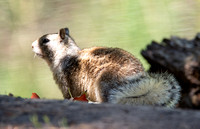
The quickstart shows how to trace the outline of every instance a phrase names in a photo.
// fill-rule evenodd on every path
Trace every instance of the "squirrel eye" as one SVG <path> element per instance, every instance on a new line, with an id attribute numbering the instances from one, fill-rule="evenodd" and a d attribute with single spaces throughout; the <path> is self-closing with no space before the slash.
<path id="1" fill-rule="evenodd" d="M 42 43 L 46 43 L 50 41 L 48 40 L 50 39 L 44 38 L 42 42 Z"/>

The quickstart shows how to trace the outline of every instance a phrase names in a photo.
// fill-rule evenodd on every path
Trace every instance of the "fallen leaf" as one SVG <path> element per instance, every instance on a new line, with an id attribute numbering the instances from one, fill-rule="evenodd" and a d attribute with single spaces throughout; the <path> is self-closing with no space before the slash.
<path id="1" fill-rule="evenodd" d="M 32 93 L 31 99 L 40 99 L 40 98 L 36 93 Z"/>
<path id="2" fill-rule="evenodd" d="M 73 100 L 77 101 L 81 101 L 88 102 L 88 100 L 86 96 L 87 91 L 85 91 L 81 96 L 77 97 L 76 96 Z"/>

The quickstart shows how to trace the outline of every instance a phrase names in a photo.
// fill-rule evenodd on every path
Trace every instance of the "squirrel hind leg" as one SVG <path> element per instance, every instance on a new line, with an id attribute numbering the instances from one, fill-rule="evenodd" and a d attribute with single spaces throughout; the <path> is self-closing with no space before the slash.
<path id="1" fill-rule="evenodd" d="M 180 98 L 180 86 L 172 75 L 166 73 L 162 74 L 150 74 L 146 73 L 144 77 L 143 75 L 130 77 L 124 82 L 127 82 L 123 84 L 123 85 L 116 89 L 110 91 L 109 102 L 114 103 L 124 104 L 135 105 L 150 105 L 170 107 L 175 107 L 175 106 L 178 102 Z"/>

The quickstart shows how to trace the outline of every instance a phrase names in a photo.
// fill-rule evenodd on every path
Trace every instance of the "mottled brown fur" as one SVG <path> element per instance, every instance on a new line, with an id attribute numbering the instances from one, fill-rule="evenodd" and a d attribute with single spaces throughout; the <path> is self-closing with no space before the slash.
<path id="1" fill-rule="evenodd" d="M 63 83 L 67 83 L 70 89 L 73 96 L 78 96 L 85 91 L 90 91 L 88 93 L 90 100 L 95 101 L 99 101 L 104 102 L 108 100 L 107 97 L 109 90 L 110 89 L 114 89 L 117 85 L 116 84 L 118 80 L 123 80 L 124 77 L 130 76 L 144 71 L 144 70 L 141 63 L 140 63 L 138 59 L 137 59 L 129 53 L 121 49 L 117 48 L 111 48 L 95 47 L 88 49 L 84 49 L 80 51 L 78 56 L 73 56 L 71 57 L 67 56 L 62 59 L 60 64 L 62 64 L 62 71 L 63 73 L 62 80 L 67 80 Z M 56 74 L 54 76 L 55 80 L 59 80 L 57 82 L 60 86 L 60 87 L 64 86 L 62 81 L 57 79 L 58 78 Z M 97 95 L 96 91 L 100 92 L 99 96 L 100 100 L 97 100 L 96 94 Z M 64 95 L 65 98 L 69 98 L 69 95 Z M 62 89 L 66 90 L 65 88 L 61 88 L 62 91 Z M 106 82 L 106 85 L 102 84 Z"/>
<path id="2" fill-rule="evenodd" d="M 76 44 L 74 40 L 70 37 L 68 28 L 62 28 L 58 34 L 51 34 L 45 35 L 40 38 L 33 43 L 32 47 L 34 52 L 41 57 L 46 60 L 50 67 L 53 73 L 54 78 L 56 82 L 61 90 L 64 98 L 70 99 L 69 88 L 73 97 L 79 96 L 86 91 L 88 95 L 89 100 L 99 102 L 108 102 L 126 104 L 139 104 L 146 105 L 146 104 L 166 106 L 172 107 L 176 104 L 180 97 L 179 96 L 180 87 L 176 81 L 173 76 L 166 74 L 147 74 L 139 60 L 130 53 L 119 48 L 95 47 L 90 48 L 81 50 Z"/>
<path id="3" fill-rule="evenodd" d="M 91 88 L 89 94 L 91 100 L 97 101 L 95 90 L 95 88 L 97 88 L 99 93 L 100 93 L 99 98 L 102 99 L 98 101 L 107 101 L 107 100 L 109 89 L 114 89 L 117 85 L 117 87 L 120 86 L 115 84 L 119 82 L 117 81 L 123 80 L 125 77 L 130 76 L 136 74 L 140 72 L 144 72 L 143 66 L 142 65 L 139 61 L 138 59 L 137 59 L 129 53 L 121 49 L 117 48 L 94 47 L 94 48 L 87 49 L 83 49 L 80 53 L 79 57 L 81 65 L 80 71 L 78 71 L 79 77 L 80 78 L 87 76 L 87 80 L 85 77 L 85 79 L 83 78 L 82 82 L 86 82 L 79 85 L 81 85 L 85 84 L 85 89 L 87 89 Z M 90 80 L 91 81 L 91 85 L 87 85 L 89 84 Z M 103 84 L 105 83 L 106 85 Z"/>

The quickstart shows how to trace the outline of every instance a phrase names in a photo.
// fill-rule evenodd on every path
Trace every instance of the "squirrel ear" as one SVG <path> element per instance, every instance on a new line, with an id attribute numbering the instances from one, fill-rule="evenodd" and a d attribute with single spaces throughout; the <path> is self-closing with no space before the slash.
<path id="1" fill-rule="evenodd" d="M 65 39 L 65 35 L 69 35 L 69 29 L 67 28 L 62 28 L 61 30 L 60 28 L 59 35 L 61 39 Z"/>
<path id="2" fill-rule="evenodd" d="M 63 28 L 59 30 L 59 34 L 60 38 L 64 40 L 65 38 L 65 29 Z"/>
<path id="3" fill-rule="evenodd" d="M 64 28 L 65 30 L 65 34 L 69 36 L 69 29 L 68 28 Z"/>

